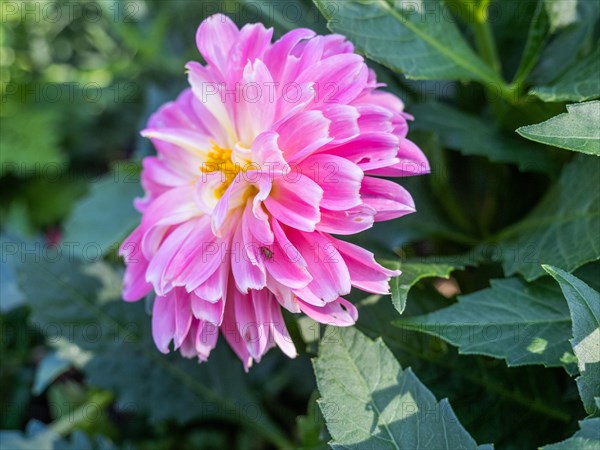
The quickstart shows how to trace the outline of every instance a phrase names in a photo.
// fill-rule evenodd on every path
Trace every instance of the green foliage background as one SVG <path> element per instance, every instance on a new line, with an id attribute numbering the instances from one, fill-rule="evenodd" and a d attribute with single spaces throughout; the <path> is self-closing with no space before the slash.
<path id="1" fill-rule="evenodd" d="M 7 449 L 248 449 L 291 448 L 414 449 L 497 448 L 600 449 L 600 120 L 600 4 L 595 0 L 418 0 L 307 0 L 135 1 L 90 2 L 6 1 L 1 8 L 0 212 L 1 294 L 0 446 Z M 260 21 L 275 28 L 276 37 L 299 26 L 342 33 L 364 54 L 388 89 L 402 97 L 414 119 L 409 136 L 422 147 L 432 164 L 431 176 L 399 180 L 414 194 L 418 212 L 352 237 L 390 267 L 402 269 L 389 298 L 352 293 L 361 315 L 355 329 L 323 328 L 305 317 L 285 318 L 301 355 L 292 361 L 274 350 L 247 375 L 226 345 L 219 346 L 206 365 L 157 352 L 151 340 L 148 304 L 126 304 L 119 299 L 122 265 L 114 250 L 139 219 L 131 204 L 139 192 L 140 160 L 154 151 L 138 134 L 151 112 L 185 88 L 184 63 L 199 58 L 193 42 L 199 21 L 217 11 L 228 13 L 238 24 Z"/>

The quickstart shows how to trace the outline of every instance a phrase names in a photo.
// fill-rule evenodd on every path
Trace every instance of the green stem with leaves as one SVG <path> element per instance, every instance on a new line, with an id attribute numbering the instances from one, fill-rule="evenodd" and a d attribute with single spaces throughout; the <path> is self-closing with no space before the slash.
<path id="1" fill-rule="evenodd" d="M 494 71 L 497 75 L 498 79 L 496 83 L 489 83 L 485 84 L 488 101 L 496 117 L 501 120 L 505 113 L 506 109 L 505 105 L 501 100 L 510 104 L 515 104 L 517 101 L 517 93 L 513 85 L 508 85 L 504 80 L 502 76 L 502 66 L 493 34 L 488 18 L 488 12 L 489 0 L 482 0 L 475 10 L 473 15 L 472 26 L 475 36 L 476 45 L 480 56 Z"/>
<path id="2" fill-rule="evenodd" d="M 501 75 L 502 71 L 502 68 L 492 31 L 488 19 L 487 10 L 489 1 L 482 1 L 478 8 L 476 10 L 474 16 L 473 28 L 479 53 L 483 60 L 491 66 L 497 74 Z"/>

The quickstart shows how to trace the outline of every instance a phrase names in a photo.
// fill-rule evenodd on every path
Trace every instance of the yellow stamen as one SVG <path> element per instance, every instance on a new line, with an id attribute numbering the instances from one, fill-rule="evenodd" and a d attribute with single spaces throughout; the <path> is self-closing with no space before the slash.
<path id="1" fill-rule="evenodd" d="M 232 154 L 232 150 L 218 146 L 214 141 L 211 140 L 212 148 L 208 153 L 207 159 L 200 168 L 202 173 L 206 173 L 221 172 L 224 176 L 224 181 L 215 191 L 215 196 L 220 199 L 237 176 L 243 169 L 240 164 L 234 163 L 231 158 Z"/>

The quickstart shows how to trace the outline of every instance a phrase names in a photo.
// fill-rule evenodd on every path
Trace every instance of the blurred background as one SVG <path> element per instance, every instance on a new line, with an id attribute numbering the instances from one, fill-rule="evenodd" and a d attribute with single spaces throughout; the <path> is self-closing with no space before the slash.
<path id="1" fill-rule="evenodd" d="M 73 323 L 84 319 L 57 296 L 49 311 L 21 290 L 16 269 L 24 253 L 56 262 L 57 272 L 79 280 L 100 300 L 119 283 L 119 277 L 98 275 L 91 289 L 77 264 L 63 257 L 69 250 L 87 261 L 101 261 L 120 270 L 116 246 L 139 219 L 131 200 L 139 194 L 140 160 L 154 150 L 139 134 L 151 113 L 187 86 L 184 63 L 201 59 L 195 47 L 195 32 L 202 19 L 216 12 L 225 12 L 240 25 L 259 21 L 275 28 L 275 37 L 301 25 L 327 34 L 324 19 L 309 0 L 261 1 L 3 1 L 1 6 L 0 219 L 2 246 L 0 429 L 17 431 L 11 437 L 24 448 L 267 449 L 293 443 L 295 448 L 325 449 L 328 436 L 316 404 L 316 388 L 310 359 L 315 353 L 320 328 L 308 320 L 293 318 L 287 323 L 302 354 L 292 361 L 274 350 L 246 376 L 228 348 L 220 346 L 208 364 L 198 365 L 174 355 L 161 359 L 148 338 L 149 319 L 143 306 L 126 305 L 132 327 L 97 351 L 106 356 L 89 365 L 90 353 L 70 343 L 69 327 L 52 328 L 52 315 L 73 314 Z M 437 128 L 430 109 L 421 109 L 425 127 L 416 126 L 410 136 L 422 146 L 433 164 L 433 176 L 409 181 L 420 212 L 405 220 L 383 224 L 355 239 L 381 256 L 404 257 L 463 254 L 481 241 L 524 215 L 537 203 L 571 154 L 548 153 L 543 170 L 491 163 L 487 158 L 446 151 L 457 135 L 439 137 L 428 130 Z M 460 420 L 478 442 L 495 441 L 497 448 L 529 448 L 557 440 L 578 427 L 575 418 L 584 416 L 574 385 L 563 370 L 532 366 L 508 369 L 503 361 L 474 356 L 462 356 L 438 339 L 395 329 L 388 344 L 404 366 L 411 366 L 438 398 L 449 397 Z M 408 81 L 372 63 L 387 88 L 402 96 L 415 117 L 423 100 L 433 99 L 460 107 L 464 113 L 479 115 L 486 107 L 484 89 L 474 84 Z M 498 264 L 490 263 L 474 271 L 465 270 L 449 281 L 432 283 L 411 292 L 407 314 L 418 314 L 450 303 L 449 297 L 487 287 L 489 278 L 503 274 Z M 536 2 L 522 2 L 518 14 L 506 14 L 493 23 L 507 72 L 514 69 Z M 377 298 L 354 295 L 362 310 L 359 328 L 371 336 L 381 335 L 395 311 Z M 519 124 L 540 122 L 564 110 L 563 104 L 545 104 L 543 108 L 533 101 L 525 107 L 515 107 L 500 126 L 512 132 Z M 39 279 L 40 299 L 48 287 Z"/>

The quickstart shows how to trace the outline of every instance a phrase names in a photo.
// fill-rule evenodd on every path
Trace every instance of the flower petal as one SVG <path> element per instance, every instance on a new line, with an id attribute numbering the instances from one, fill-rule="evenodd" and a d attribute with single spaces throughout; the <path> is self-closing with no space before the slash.
<path id="1" fill-rule="evenodd" d="M 204 67 L 198 63 L 193 61 L 187 63 L 185 66 L 188 72 L 188 79 L 195 97 L 216 120 L 220 127 L 224 130 L 228 140 L 227 142 L 219 143 L 225 146 L 229 146 L 235 144 L 235 129 L 233 125 L 231 112 L 227 108 L 223 91 L 225 88 L 224 82 L 213 75 L 208 68 Z"/>
<path id="2" fill-rule="evenodd" d="M 348 294 L 351 288 L 349 271 L 341 256 L 333 244 L 325 237 L 318 232 L 306 233 L 295 230 L 288 230 L 288 236 L 290 240 L 305 258 L 308 270 L 313 279 L 305 288 L 293 290 L 297 296 L 306 302 L 321 306 L 326 303 L 333 301 L 340 296 Z"/>
<path id="3" fill-rule="evenodd" d="M 161 141 L 175 145 L 195 155 L 201 160 L 205 159 L 211 146 L 209 139 L 203 134 L 189 129 L 181 128 L 146 128 L 140 133 L 143 137 Z"/>
<path id="4" fill-rule="evenodd" d="M 138 226 L 123 242 L 119 250 L 119 255 L 123 257 L 126 265 L 123 283 L 123 289 L 122 293 L 124 301 L 136 301 L 146 296 L 152 289 L 152 285 L 146 281 L 145 275 L 148 265 L 148 261 L 141 252 L 141 242 L 144 231 L 142 227 Z"/>
<path id="5" fill-rule="evenodd" d="M 172 280 L 165 276 L 168 268 L 178 257 L 180 261 L 185 256 L 180 256 L 180 252 L 189 236 L 193 233 L 196 223 L 193 221 L 188 221 L 174 229 L 165 239 L 161 244 L 156 253 L 150 261 L 146 274 L 146 281 L 152 284 L 156 293 L 160 296 L 163 296 L 173 289 Z M 178 266 L 177 261 L 174 265 Z"/>
<path id="6" fill-rule="evenodd" d="M 277 345 L 289 358 L 294 358 L 298 355 L 292 339 L 286 327 L 279 305 L 276 301 L 271 300 L 268 304 L 270 320 L 270 330 L 274 340 Z"/>
<path id="7" fill-rule="evenodd" d="M 169 353 L 169 345 L 174 336 L 176 327 L 175 316 L 175 310 L 172 305 L 170 296 L 157 296 L 154 301 L 152 317 L 152 331 L 153 339 L 158 349 L 163 353 Z"/>
<path id="8" fill-rule="evenodd" d="M 400 148 L 396 157 L 399 158 L 400 162 L 391 166 L 368 171 L 368 175 L 374 175 L 390 177 L 404 177 L 424 174 L 430 172 L 429 162 L 421 150 L 413 142 L 403 138 L 400 141 Z"/>
<path id="9" fill-rule="evenodd" d="M 266 283 L 266 274 L 264 266 L 261 261 L 256 261 L 256 265 L 251 261 L 246 251 L 246 244 L 243 238 L 243 228 L 240 224 L 237 229 L 233 238 L 232 245 L 231 267 L 236 286 L 239 291 L 246 294 L 249 289 L 261 289 L 265 287 Z"/>
<path id="10" fill-rule="evenodd" d="M 301 301 L 299 301 L 300 308 L 307 316 L 320 323 L 330 325 L 342 327 L 346 327 L 354 325 L 358 317 L 358 312 L 355 306 L 348 301 L 342 298 L 339 298 L 331 302 L 330 302 L 323 306 L 317 306 Z"/>
<path id="11" fill-rule="evenodd" d="M 308 157 L 300 166 L 303 174 L 305 174 L 317 183 L 323 190 L 323 197 L 320 203 L 320 207 L 338 211 L 350 209 L 361 204 L 361 198 L 359 192 L 361 187 L 361 183 L 364 175 L 362 170 L 355 164 L 342 157 L 326 154 L 318 154 Z"/>
<path id="12" fill-rule="evenodd" d="M 315 32 L 309 29 L 303 28 L 297 28 L 287 33 L 272 45 L 270 49 L 266 52 L 264 60 L 268 67 L 269 67 L 274 79 L 283 84 L 291 81 L 291 76 L 295 77 L 296 73 L 290 73 L 289 69 L 294 66 L 292 58 L 297 59 L 297 57 L 291 55 L 292 49 L 297 46 L 300 42 L 315 37 Z"/>
<path id="13" fill-rule="evenodd" d="M 310 66 L 298 76 L 296 82 L 300 84 L 307 82 L 314 82 L 318 88 L 319 95 L 315 102 L 316 104 L 331 103 L 347 104 L 356 98 L 364 89 L 366 85 L 368 77 L 368 69 L 362 57 L 355 54 L 339 54 L 324 59 L 317 63 Z"/>
<path id="14" fill-rule="evenodd" d="M 261 60 L 256 59 L 253 63 L 249 61 L 244 70 L 243 78 L 240 84 L 241 93 L 240 97 L 236 103 L 236 110 L 235 121 L 237 128 L 237 134 L 240 142 L 247 147 L 251 146 L 255 137 L 269 127 L 270 127 L 274 120 L 276 111 L 276 101 L 273 89 L 275 84 L 267 66 Z"/>
<path id="15" fill-rule="evenodd" d="M 190 294 L 191 309 L 195 318 L 218 326 L 222 323 L 225 303 L 222 299 L 216 302 L 211 302 L 203 299 L 194 294 Z"/>
<path id="16" fill-rule="evenodd" d="M 413 199 L 408 191 L 398 184 L 388 180 L 371 177 L 364 177 L 360 191 L 360 195 L 364 203 L 377 211 L 374 220 L 377 222 L 391 220 L 412 213 L 416 211 Z"/>
<path id="17" fill-rule="evenodd" d="M 358 233 L 373 227 L 376 210 L 367 204 L 362 204 L 358 206 L 345 211 L 334 211 L 321 208 L 321 220 L 316 227 L 318 231 L 340 235 L 350 235 Z"/>
<path id="18" fill-rule="evenodd" d="M 300 173 L 292 174 L 291 173 L 287 176 L 278 178 L 274 181 L 269 197 L 265 199 L 264 204 L 268 211 L 279 221 L 296 229 L 306 231 L 312 231 L 320 220 L 320 216 L 319 205 L 323 197 L 323 190 L 319 185 L 309 178 Z"/>
<path id="19" fill-rule="evenodd" d="M 391 277 L 400 275 L 400 271 L 389 270 L 383 267 L 376 262 L 372 253 L 354 244 L 332 238 L 329 238 L 341 255 L 348 268 L 352 285 L 362 290 L 372 293 L 385 295 L 389 294 L 389 282 Z"/>
<path id="20" fill-rule="evenodd" d="M 286 161 L 290 163 L 298 163 L 332 140 L 329 134 L 329 129 L 331 121 L 324 116 L 323 112 L 316 110 L 298 112 L 297 113 L 278 125 L 276 130 L 279 135 L 278 143 L 283 152 Z"/>
<path id="21" fill-rule="evenodd" d="M 271 276 L 282 285 L 292 289 L 299 289 L 305 287 L 312 279 L 312 277 L 306 268 L 306 262 L 300 253 L 289 240 L 277 220 L 272 221 L 275 239 L 275 243 L 267 249 L 270 253 L 269 257 L 264 258 L 264 265 Z"/>
<path id="22" fill-rule="evenodd" d="M 216 14 L 204 20 L 199 27 L 196 34 L 196 40 L 197 48 L 208 63 L 214 65 L 224 75 L 227 71 L 227 64 L 231 49 L 238 39 L 239 35 L 239 30 L 233 21 L 228 17 L 222 14 Z"/>

